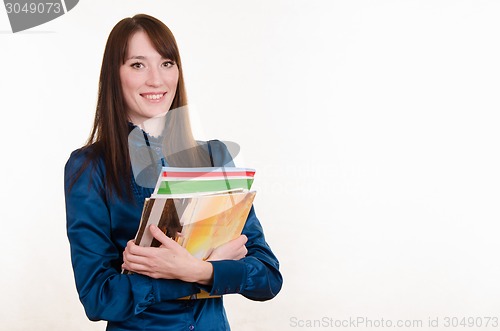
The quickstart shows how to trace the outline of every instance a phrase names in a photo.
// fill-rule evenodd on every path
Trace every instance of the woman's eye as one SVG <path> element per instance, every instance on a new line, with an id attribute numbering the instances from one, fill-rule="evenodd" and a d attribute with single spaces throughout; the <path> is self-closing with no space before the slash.
<path id="1" fill-rule="evenodd" d="M 132 64 L 131 63 L 131 67 L 136 68 L 134 69 L 139 69 L 144 67 L 145 66 L 141 63 L 137 62 Z"/>
<path id="2" fill-rule="evenodd" d="M 173 66 L 176 64 L 174 63 L 176 62 L 172 61 L 168 60 L 170 61 L 165 61 L 163 64 L 163 66 L 168 68 Z"/>

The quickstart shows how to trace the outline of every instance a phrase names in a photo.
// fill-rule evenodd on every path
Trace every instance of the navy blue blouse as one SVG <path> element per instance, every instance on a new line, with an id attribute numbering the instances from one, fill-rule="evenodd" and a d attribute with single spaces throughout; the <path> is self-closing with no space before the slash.
<path id="1" fill-rule="evenodd" d="M 79 149 L 72 153 L 65 167 L 65 188 L 67 228 L 76 285 L 80 299 L 90 320 L 108 320 L 107 330 L 177 330 L 230 330 L 223 305 L 223 298 L 180 300 L 176 299 L 198 293 L 203 289 L 214 295 L 238 293 L 250 299 L 262 301 L 273 298 L 281 289 L 282 281 L 278 261 L 265 240 L 262 227 L 252 207 L 243 231 L 248 238 L 247 244 L 248 254 L 241 260 L 212 261 L 214 276 L 211 286 L 169 279 L 155 279 L 139 274 L 121 275 L 122 254 L 128 240 L 134 238 L 140 220 L 144 199 L 152 194 L 153 189 L 139 186 L 134 179 L 130 179 L 134 194 L 133 201 L 120 199 L 115 195 L 111 196 L 106 188 L 104 160 L 100 159 L 86 167 L 73 185 L 71 183 L 89 157 L 88 150 Z M 223 143 L 218 142 L 211 147 L 215 166 L 231 165 L 232 161 Z"/>

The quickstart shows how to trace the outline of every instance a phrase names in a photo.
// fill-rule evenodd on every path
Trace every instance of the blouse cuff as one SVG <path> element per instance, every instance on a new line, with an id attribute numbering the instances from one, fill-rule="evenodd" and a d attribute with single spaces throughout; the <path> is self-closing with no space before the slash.
<path id="1" fill-rule="evenodd" d="M 241 261 L 227 260 L 222 260 L 220 261 L 209 261 L 213 266 L 213 282 L 210 294 L 213 295 L 220 295 L 234 293 L 239 293 L 244 287 L 245 281 L 247 274 L 245 263 Z"/>

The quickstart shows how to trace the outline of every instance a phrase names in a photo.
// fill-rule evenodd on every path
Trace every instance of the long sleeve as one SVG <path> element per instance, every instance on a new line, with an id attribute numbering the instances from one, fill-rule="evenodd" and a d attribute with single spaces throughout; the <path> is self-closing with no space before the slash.
<path id="1" fill-rule="evenodd" d="M 250 299 L 258 301 L 262 301 L 271 299 L 278 294 L 282 286 L 283 279 L 279 269 L 279 263 L 266 241 L 262 227 L 252 206 L 242 233 L 247 236 L 248 241 L 246 245 L 248 252 L 246 257 L 237 261 L 230 260 L 216 261 L 212 261 L 214 273 L 213 282 L 212 286 L 204 289 L 215 295 L 234 293 L 239 293 Z M 233 157 L 225 144 L 217 140 L 211 140 L 211 153 L 213 157 L 213 162 L 215 166 L 234 166 Z"/>
<path id="2" fill-rule="evenodd" d="M 71 255 L 77 289 L 87 315 L 92 320 L 124 321 L 141 312 L 151 305 L 161 301 L 174 299 L 200 292 L 196 284 L 173 280 L 158 280 L 140 275 L 124 275 L 120 273 L 123 248 L 130 235 L 123 230 L 124 226 L 134 232 L 138 224 L 141 207 L 116 207 L 124 204 L 116 197 L 110 197 L 105 191 L 105 173 L 103 161 L 87 164 L 79 176 L 76 176 L 86 161 L 85 152 L 77 151 L 72 154 L 65 167 L 65 189 L 67 224 L 67 233 L 71 248 Z"/>
<path id="3" fill-rule="evenodd" d="M 248 252 L 246 257 L 237 261 L 230 260 L 216 261 L 211 262 L 214 270 L 214 277 L 210 292 L 212 295 L 216 295 L 234 293 L 239 293 L 250 299 L 258 301 L 262 301 L 271 299 L 278 294 L 282 285 L 282 277 L 279 271 L 279 263 L 277 259 L 266 242 L 261 225 L 255 214 L 254 208 L 252 207 L 242 233 L 248 237 L 248 241 L 246 245 Z"/>

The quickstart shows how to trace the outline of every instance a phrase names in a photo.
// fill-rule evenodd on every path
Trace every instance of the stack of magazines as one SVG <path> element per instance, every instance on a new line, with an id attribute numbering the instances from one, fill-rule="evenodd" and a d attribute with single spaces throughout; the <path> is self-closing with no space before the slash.
<path id="1" fill-rule="evenodd" d="M 229 241 L 238 237 L 241 233 L 251 208 L 256 192 L 250 190 L 254 179 L 255 170 L 251 169 L 234 167 L 184 168 L 164 167 L 159 177 L 154 191 L 151 197 L 145 200 L 140 224 L 135 239 L 136 245 L 156 247 L 160 246 L 160 242 L 153 238 L 149 230 L 151 224 L 157 225 L 166 235 L 175 240 L 195 257 L 202 259 L 207 259 L 215 248 Z"/>

